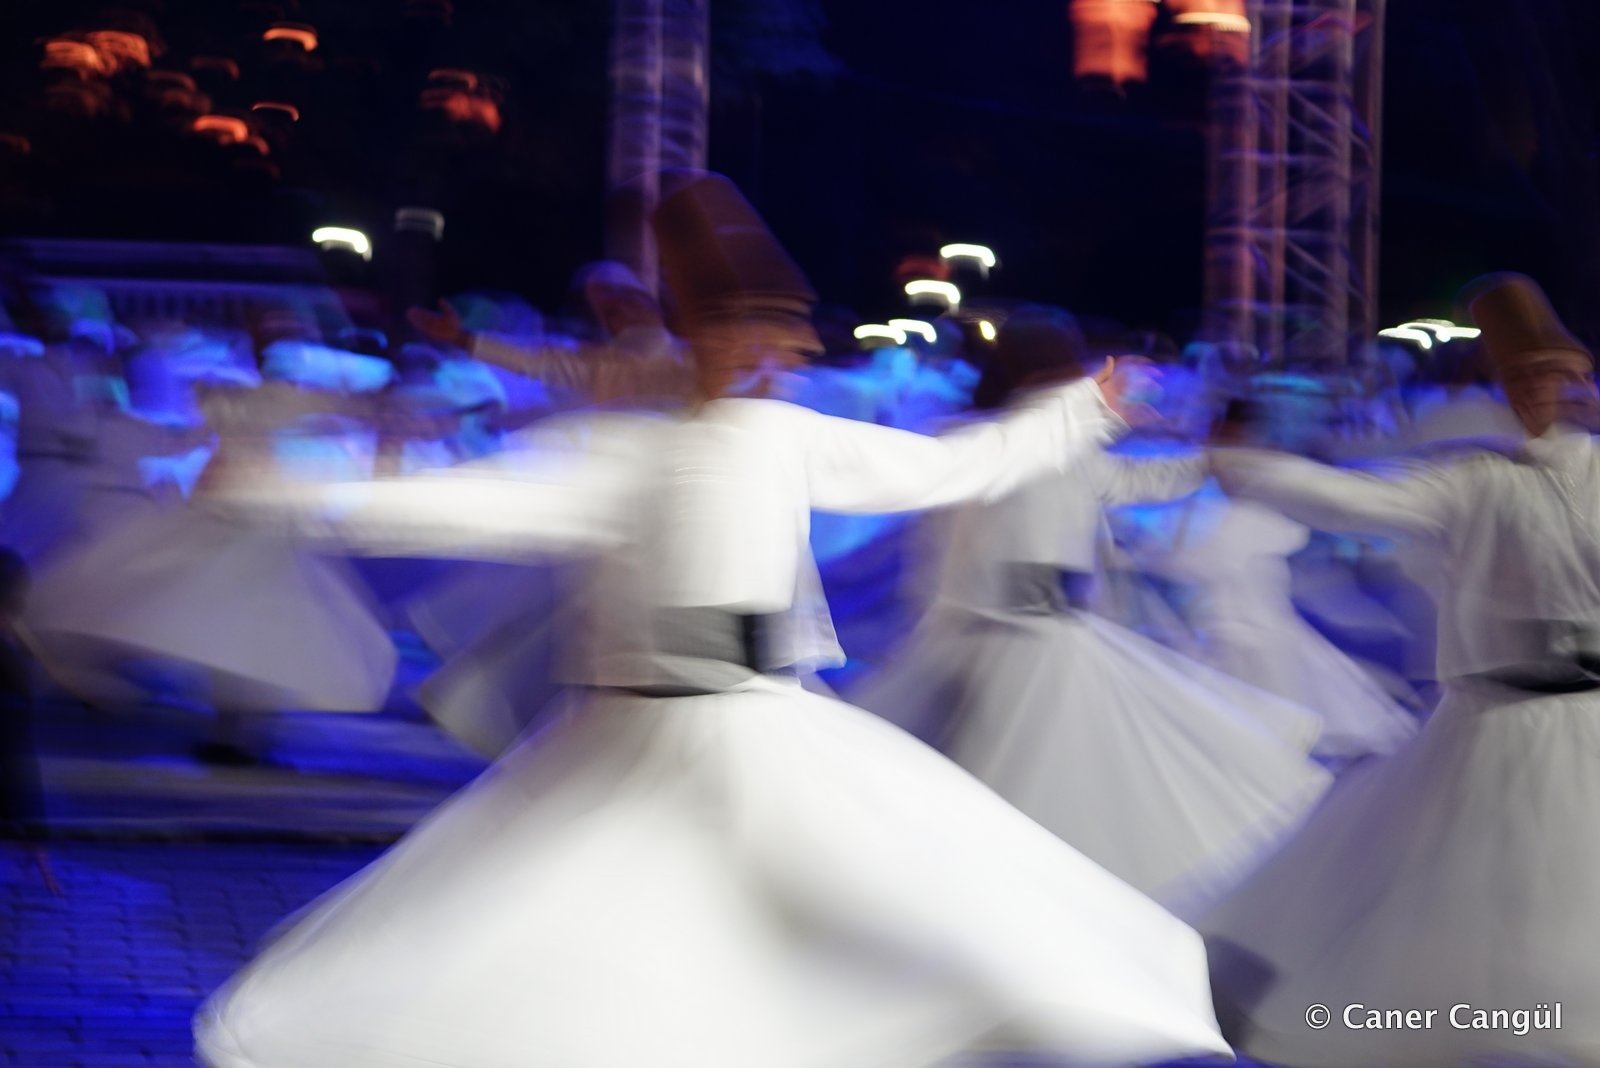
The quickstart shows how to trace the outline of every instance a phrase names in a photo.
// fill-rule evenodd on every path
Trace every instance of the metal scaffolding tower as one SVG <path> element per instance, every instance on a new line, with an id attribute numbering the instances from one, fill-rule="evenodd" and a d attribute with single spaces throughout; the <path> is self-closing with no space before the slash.
<path id="1" fill-rule="evenodd" d="M 1247 62 L 1224 64 L 1213 76 L 1209 152 L 1205 338 L 1253 346 L 1264 363 L 1330 369 L 1343 365 L 1353 347 L 1371 339 L 1377 328 L 1377 267 L 1382 90 L 1384 0 L 1248 0 L 1250 30 Z"/>
<path id="2" fill-rule="evenodd" d="M 703 169 L 706 165 L 709 88 L 709 0 L 614 0 L 610 66 L 611 100 L 608 178 L 612 196 L 607 219 L 607 255 L 629 265 L 654 289 L 657 271 L 656 252 L 649 221 L 659 197 L 659 172 L 665 168 Z"/>

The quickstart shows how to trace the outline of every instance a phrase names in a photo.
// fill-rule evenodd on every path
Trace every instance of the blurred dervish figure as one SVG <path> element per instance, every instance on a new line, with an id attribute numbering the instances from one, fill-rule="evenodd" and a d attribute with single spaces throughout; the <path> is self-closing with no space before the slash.
<path id="1" fill-rule="evenodd" d="M 414 629 L 445 663 L 418 688 L 417 700 L 437 724 L 469 748 L 490 759 L 501 754 L 544 713 L 555 711 L 561 689 L 577 680 L 564 666 L 575 660 L 571 648 L 581 615 L 575 606 L 584 581 L 584 568 L 569 561 L 540 561 L 535 567 L 463 560 L 410 598 L 405 611 Z M 465 349 L 479 359 L 546 385 L 556 406 L 569 409 L 598 405 L 620 408 L 680 407 L 694 392 L 693 372 L 683 343 L 668 330 L 661 305 L 632 271 L 620 262 L 600 261 L 580 267 L 572 282 L 598 337 L 578 346 L 552 342 L 535 346 L 491 333 L 468 331 L 450 303 L 442 303 L 437 311 L 415 308 L 407 315 L 415 330 L 436 342 Z"/>
<path id="2" fill-rule="evenodd" d="M 407 313 L 411 326 L 429 340 L 467 350 L 474 358 L 544 383 L 567 406 L 622 403 L 680 403 L 694 391 L 693 367 L 680 341 L 668 330 L 660 304 L 629 267 L 616 262 L 601 261 L 584 266 L 573 281 L 600 336 L 597 342 L 578 346 L 554 344 L 531 346 L 484 332 L 469 332 L 452 306 L 442 301 L 438 310 L 415 308 Z"/>
<path id="3" fill-rule="evenodd" d="M 1034 481 L 1002 499 L 968 506 L 953 523 L 935 606 L 888 667 L 850 695 L 859 703 L 929 740 L 1031 817 L 1119 877 L 1178 912 L 1194 909 L 1247 873 L 1249 863 L 1296 825 L 1332 782 L 1330 776 L 1306 757 L 1321 727 L 1313 713 L 1174 652 L 1090 611 L 1097 545 L 1104 539 L 1106 506 L 1174 498 L 1193 492 L 1207 476 L 1206 455 L 1137 461 L 1094 450 L 1084 453 L 1053 477 Z M 1015 312 L 1002 327 L 978 397 L 995 406 L 1041 385 L 1084 378 L 1089 352 L 1074 317 L 1060 309 L 1034 308 Z"/>
<path id="4" fill-rule="evenodd" d="M 1245 450 L 1218 452 L 1214 464 L 1228 492 L 1270 504 L 1303 522 L 1336 531 L 1388 533 L 1430 544 L 1448 573 L 1439 614 L 1441 705 L 1417 737 L 1389 758 L 1352 773 L 1294 839 L 1201 924 L 1213 944 L 1219 1000 L 1250 1056 L 1290 1066 L 1519 1064 L 1600 1064 L 1600 971 L 1594 902 L 1600 895 L 1600 849 L 1589 822 L 1600 804 L 1600 456 L 1590 435 L 1600 412 L 1592 355 L 1560 322 L 1538 285 L 1521 275 L 1496 275 L 1475 282 L 1464 294 L 1526 441 L 1510 455 L 1488 450 L 1433 460 L 1390 479 L 1335 470 L 1293 456 Z M 1379 1026 L 1366 1010 L 1413 1009 L 1428 1026 Z M 1328 1006 L 1338 1019 L 1311 1019 L 1313 1005 Z"/>
<path id="5" fill-rule="evenodd" d="M 762 396 L 818 345 L 808 317 L 813 292 L 750 206 L 718 175 L 672 174 L 654 220 L 668 282 L 696 363 L 698 402 L 672 416 L 606 412 L 538 429 L 539 445 L 435 476 L 339 486 L 232 485 L 225 498 L 374 549 L 512 556 L 531 552 L 594 551 L 596 596 L 590 607 L 589 683 L 574 714 L 526 740 L 373 866 L 315 904 L 199 1012 L 198 1053 L 211 1068 L 539 1064 L 609 1068 L 927 1066 L 976 1045 L 1034 1048 L 1097 1066 L 1228 1052 L 1215 1026 L 1199 938 L 1187 926 L 1053 837 L 935 752 L 870 714 L 804 690 L 789 672 L 832 644 L 802 591 L 815 581 L 805 546 L 808 508 L 911 509 L 1003 494 L 1022 481 L 1059 470 L 1118 429 L 1119 380 L 1086 380 L 1037 393 L 1003 417 L 939 439 L 835 419 Z"/>
<path id="6" fill-rule="evenodd" d="M 118 524 L 156 510 L 158 505 L 140 467 L 144 458 L 191 450 L 198 442 L 129 411 L 126 385 L 117 371 L 118 345 L 134 338 L 129 331 L 109 321 L 110 310 L 104 294 L 87 286 L 40 291 L 19 287 L 9 295 L 21 323 L 36 336 L 10 335 L 11 344 L 0 344 L 0 389 L 16 399 L 18 409 L 15 434 L 18 477 L 0 509 L 0 543 L 20 553 L 36 569 Z M 103 318 L 73 317 L 74 304 L 84 305 Z"/>
<path id="7" fill-rule="evenodd" d="M 1309 624 L 1295 608 L 1290 557 L 1306 548 L 1312 531 L 1271 508 L 1253 501 L 1231 499 L 1210 481 L 1197 494 L 1140 529 L 1151 536 L 1137 545 L 1136 555 L 1143 567 L 1186 585 L 1186 613 L 1197 638 L 1196 656 L 1214 667 L 1317 714 L 1322 731 L 1312 753 L 1335 764 L 1392 752 L 1416 733 L 1416 721 L 1363 668 Z M 1284 441 L 1272 428 L 1284 420 L 1268 417 L 1262 410 L 1271 401 L 1230 403 L 1231 423 L 1239 425 L 1258 442 Z"/>
<path id="8" fill-rule="evenodd" d="M 39 574 L 24 624 L 30 643 L 55 681 L 87 702 L 114 707 L 154 692 L 198 701 L 215 713 L 213 736 L 196 750 L 208 763 L 255 763 L 246 716 L 287 711 L 375 712 L 382 707 L 395 670 L 396 652 L 363 589 L 341 560 L 321 558 L 281 530 L 245 523 L 199 490 L 189 504 L 137 517 L 87 540 Z M 230 481 L 229 468 L 323 471 L 332 463 L 352 478 L 371 473 L 374 429 L 345 411 L 363 408 L 348 387 L 376 388 L 390 371 L 387 361 L 282 338 L 264 349 L 268 383 L 256 377 L 201 374 L 195 385 L 206 426 L 216 433 L 217 445 L 199 484 Z"/>

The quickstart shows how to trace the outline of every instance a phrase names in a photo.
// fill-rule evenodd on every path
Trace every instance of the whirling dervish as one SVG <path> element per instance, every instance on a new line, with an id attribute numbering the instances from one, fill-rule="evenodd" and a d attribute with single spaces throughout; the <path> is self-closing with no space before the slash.
<path id="1" fill-rule="evenodd" d="M 1214 463 L 1225 489 L 1327 530 L 1387 533 L 1429 546 L 1444 565 L 1438 641 L 1443 700 L 1417 739 L 1343 784 L 1298 835 L 1201 924 L 1214 948 L 1218 995 L 1244 1052 L 1267 1061 L 1303 1068 L 1376 1064 L 1431 1068 L 1472 1064 L 1573 1065 L 1600 1061 L 1600 977 L 1592 903 L 1600 893 L 1600 853 L 1588 821 L 1600 799 L 1600 537 L 1600 453 L 1589 433 L 1600 414 L 1592 354 L 1562 326 L 1539 287 L 1523 275 L 1499 275 L 1476 282 L 1465 296 L 1526 442 L 1511 454 L 1482 450 L 1423 463 L 1392 480 L 1341 471 L 1289 455 L 1245 450 L 1218 453 Z M 1386 1027 L 1367 1010 L 1415 1009 L 1418 1026 Z M 1327 1006 L 1332 1017 L 1308 1017 L 1308 1006 Z"/>
<path id="2" fill-rule="evenodd" d="M 1318 734 L 1314 715 L 1167 649 L 1087 610 L 1106 505 L 1178 497 L 1193 491 L 1206 475 L 1206 456 L 1138 462 L 1091 450 L 1054 476 L 1020 487 L 1006 498 L 970 507 L 955 521 L 936 606 L 889 667 L 852 694 L 861 704 L 941 745 L 953 759 L 1050 830 L 1129 883 L 1174 908 L 1193 909 L 1243 874 L 1242 866 L 1292 828 L 1329 785 L 1329 776 L 1304 756 Z M 1083 378 L 1087 347 L 1073 317 L 1056 309 L 1030 309 L 1015 314 L 1003 326 L 980 396 L 995 405 L 1046 385 Z"/>
<path id="3" fill-rule="evenodd" d="M 1116 431 L 1119 381 L 1081 381 L 1036 394 L 1003 417 L 939 439 L 842 421 L 761 397 L 771 380 L 815 349 L 810 286 L 726 179 L 674 174 L 653 220 L 683 333 L 693 352 L 698 402 L 672 415 L 596 413 L 540 428 L 501 458 L 433 476 L 321 487 L 270 486 L 248 478 L 223 491 L 235 508 L 292 516 L 300 528 L 381 550 L 509 557 L 576 550 L 597 552 L 587 646 L 588 684 L 572 714 L 522 744 L 374 865 L 319 902 L 204 1007 L 196 1024 L 200 1056 L 211 1068 L 536 1064 L 624 1068 L 723 1065 L 804 1068 L 927 1066 L 977 1044 L 1044 1050 L 1088 1066 L 1220 1052 L 1197 936 L 1162 909 L 1032 823 L 954 765 L 874 716 L 804 690 L 790 673 L 828 645 L 821 617 L 808 614 L 807 510 L 910 509 L 994 496 L 1056 470 Z"/>

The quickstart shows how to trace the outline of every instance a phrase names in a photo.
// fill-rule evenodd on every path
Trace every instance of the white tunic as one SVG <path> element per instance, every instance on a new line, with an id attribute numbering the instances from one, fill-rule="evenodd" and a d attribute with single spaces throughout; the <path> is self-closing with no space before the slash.
<path id="1" fill-rule="evenodd" d="M 1240 450 L 1217 458 L 1219 475 L 1229 492 L 1260 500 L 1309 525 L 1340 533 L 1379 533 L 1425 541 L 1435 547 L 1447 572 L 1440 592 L 1439 679 L 1449 680 L 1528 664 L 1584 645 L 1590 632 L 1600 633 L 1600 540 L 1595 529 L 1600 510 L 1600 455 L 1588 435 L 1558 430 L 1530 443 L 1521 459 L 1486 451 L 1455 463 L 1417 464 L 1395 479 L 1335 470 L 1293 457 Z"/>

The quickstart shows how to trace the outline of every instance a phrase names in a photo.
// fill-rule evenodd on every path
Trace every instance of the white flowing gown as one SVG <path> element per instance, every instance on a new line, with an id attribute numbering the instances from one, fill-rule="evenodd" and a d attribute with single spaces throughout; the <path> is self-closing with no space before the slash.
<path id="1" fill-rule="evenodd" d="M 1444 700 L 1418 736 L 1385 761 L 1357 770 L 1281 852 L 1200 924 L 1216 955 L 1218 994 L 1250 1055 L 1297 1068 L 1343 1068 L 1358 1064 L 1451 1068 L 1461 1065 L 1576 1066 L 1600 1063 L 1600 920 L 1600 849 L 1590 823 L 1600 803 L 1600 690 L 1559 694 L 1520 690 L 1488 677 L 1510 669 L 1526 675 L 1592 650 L 1600 621 L 1600 455 L 1587 435 L 1557 431 L 1530 443 L 1520 460 L 1490 454 L 1446 465 L 1425 465 L 1392 481 L 1330 469 L 1292 457 L 1244 452 L 1218 461 L 1225 486 L 1325 529 L 1413 537 L 1436 552 L 1449 579 L 1441 588 L 1439 647 Z M 1346 1026 L 1343 1013 L 1351 1006 L 1436 1013 L 1429 1027 L 1379 1029 Z M 1532 1012 L 1560 1002 L 1562 1029 L 1534 1029 Z M 1308 1027 L 1305 1014 L 1314 1003 L 1331 1007 L 1331 1026 Z M 1501 1026 L 1474 1026 L 1475 1011 L 1508 1013 Z"/>
<path id="2" fill-rule="evenodd" d="M 1370 674 L 1301 617 L 1292 601 L 1290 556 L 1307 546 L 1309 529 L 1260 504 L 1206 492 L 1187 505 L 1187 514 L 1173 517 L 1184 533 L 1174 536 L 1171 551 L 1147 555 L 1153 569 L 1188 584 L 1194 592 L 1189 609 L 1191 624 L 1199 635 L 1201 656 L 1216 668 L 1318 714 L 1323 728 L 1315 751 L 1320 757 L 1347 758 L 1391 753 L 1417 732 L 1417 723 Z"/>
<path id="3" fill-rule="evenodd" d="M 754 614 L 792 610 L 805 568 L 808 507 L 897 509 L 1002 493 L 1020 478 L 1050 470 L 1108 434 L 1114 421 L 1089 384 L 1048 394 L 1006 420 L 941 440 L 835 420 L 775 401 L 726 399 L 705 405 L 691 418 L 593 417 L 577 427 L 578 451 L 539 448 L 451 474 L 311 493 L 297 521 L 379 550 L 495 556 L 600 546 L 586 693 L 550 729 L 529 738 L 375 864 L 323 899 L 205 1005 L 196 1021 L 199 1055 L 214 1068 L 555 1067 L 570 1068 L 915 1068 L 981 1043 L 1056 1051 L 1075 1064 L 1111 1065 L 1227 1051 L 1215 1027 L 1199 937 L 1159 907 L 1048 834 L 945 759 L 874 716 L 741 666 L 684 655 L 660 614 L 710 605 Z M 688 682 L 715 693 L 648 697 L 627 688 Z M 816 628 L 799 626 L 793 656 L 829 644 Z M 289 508 L 292 494 L 283 490 L 263 508 Z"/>
<path id="4" fill-rule="evenodd" d="M 1016 564 L 1091 572 L 1107 504 L 1170 498 L 1191 490 L 1203 479 L 1204 459 L 1137 462 L 1091 452 L 1061 475 L 1024 487 L 1001 502 L 968 509 L 958 517 L 945 562 L 940 601 L 890 666 L 852 695 L 860 704 L 944 747 L 954 760 L 1090 858 L 1168 906 L 1187 913 L 1242 877 L 1251 861 L 1295 826 L 1331 783 L 1328 774 L 1305 757 L 1319 731 L 1313 714 L 1199 663 L 1090 612 L 1019 603 L 1007 586 Z"/>
<path id="5" fill-rule="evenodd" d="M 398 657 L 366 594 L 343 560 L 318 556 L 283 531 L 254 526 L 201 498 L 191 503 L 122 521 L 67 553 L 39 574 L 24 621 L 31 644 L 56 681 L 86 700 L 115 705 L 139 695 L 125 677 L 132 666 L 151 664 L 192 672 L 215 709 L 238 712 L 320 711 L 371 712 L 383 707 Z M 344 420 L 315 416 L 296 427 L 291 417 L 311 401 L 288 387 L 275 386 L 259 391 L 218 393 L 208 403 L 208 412 L 225 444 L 213 463 L 234 462 L 239 451 L 275 447 L 280 463 L 308 462 L 313 470 L 325 470 L 330 456 L 353 469 L 370 468 L 370 449 Z"/>

